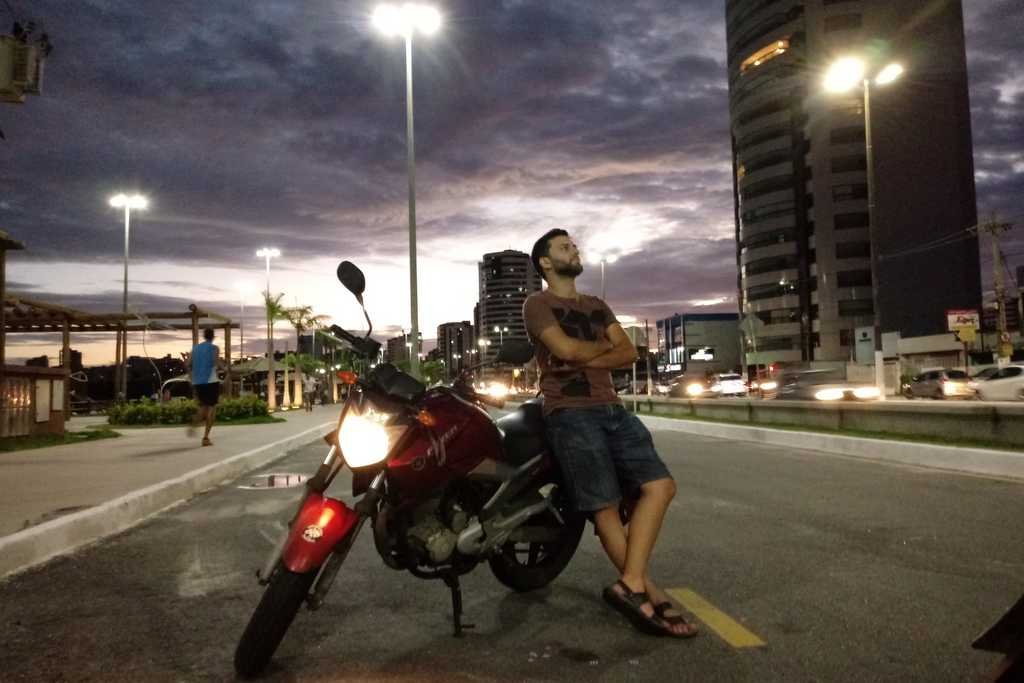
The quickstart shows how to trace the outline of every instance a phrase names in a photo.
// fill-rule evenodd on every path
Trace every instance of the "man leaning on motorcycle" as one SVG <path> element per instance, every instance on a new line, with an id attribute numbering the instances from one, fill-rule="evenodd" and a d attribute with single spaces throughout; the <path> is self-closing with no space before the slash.
<path id="1" fill-rule="evenodd" d="M 636 416 L 626 411 L 613 387 L 610 370 L 634 363 L 638 352 L 605 302 L 599 298 L 578 293 L 574 281 L 582 272 L 579 250 L 565 230 L 552 229 L 533 245 L 530 259 L 547 284 L 547 289 L 529 296 L 522 311 L 529 334 L 536 347 L 547 435 L 577 509 L 591 515 L 598 536 L 608 556 L 621 575 L 618 581 L 604 589 L 603 598 L 643 633 L 687 639 L 697 634 L 698 627 L 685 619 L 666 594 L 651 579 L 647 567 L 667 509 L 676 491 L 676 484 L 654 448 L 650 433 Z M 632 507 L 626 531 L 619 509 L 625 498 Z"/>

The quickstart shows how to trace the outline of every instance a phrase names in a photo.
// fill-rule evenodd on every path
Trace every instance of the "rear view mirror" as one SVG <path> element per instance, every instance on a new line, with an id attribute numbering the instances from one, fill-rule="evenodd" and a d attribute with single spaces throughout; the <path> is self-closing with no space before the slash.
<path id="1" fill-rule="evenodd" d="M 503 342 L 496 357 L 497 362 L 506 364 L 517 365 L 522 365 L 527 363 L 534 357 L 534 347 L 529 342 L 524 340 L 511 339 Z"/>
<path id="2" fill-rule="evenodd" d="M 365 290 L 365 276 L 359 268 L 349 261 L 342 261 L 337 268 L 337 276 L 340 282 L 361 302 L 363 294 Z"/>

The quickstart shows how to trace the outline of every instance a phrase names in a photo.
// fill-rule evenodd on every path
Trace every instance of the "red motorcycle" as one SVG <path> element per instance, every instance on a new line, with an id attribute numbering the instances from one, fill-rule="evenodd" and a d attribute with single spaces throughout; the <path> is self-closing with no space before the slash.
<path id="1" fill-rule="evenodd" d="M 459 578 L 485 561 L 498 581 L 516 591 L 530 591 L 548 585 L 564 570 L 578 547 L 586 520 L 571 509 L 559 470 L 546 445 L 540 401 L 527 401 L 517 411 L 494 421 L 484 406 L 502 407 L 504 401 L 474 390 L 470 368 L 451 385 L 427 388 L 416 379 L 387 363 L 377 365 L 364 377 L 339 372 L 349 389 L 335 429 L 324 438 L 331 448 L 307 487 L 285 534 L 257 576 L 266 589 L 235 651 L 234 666 L 239 675 L 253 677 L 265 669 L 303 602 L 313 611 L 322 605 L 361 529 L 369 519 L 376 548 L 387 567 L 407 571 L 419 579 L 442 579 L 451 592 L 455 637 L 472 625 L 462 623 L 462 601 Z M 353 495 L 361 496 L 352 508 L 324 493 L 346 463 L 353 471 Z M 338 266 L 338 279 L 356 297 L 372 330 L 362 297 L 366 279 L 355 265 L 346 261 Z M 377 360 L 380 343 L 333 326 L 332 332 L 368 362 Z M 524 364 L 534 355 L 531 345 L 512 339 L 501 346 L 495 363 Z"/>

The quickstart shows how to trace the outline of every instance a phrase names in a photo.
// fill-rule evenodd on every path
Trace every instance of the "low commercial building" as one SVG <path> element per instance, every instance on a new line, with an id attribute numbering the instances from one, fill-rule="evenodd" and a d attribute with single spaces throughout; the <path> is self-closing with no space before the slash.
<path id="1" fill-rule="evenodd" d="M 671 375 L 702 375 L 708 372 L 724 372 L 738 370 L 742 367 L 739 315 L 735 313 L 704 313 L 700 314 L 676 314 L 671 317 L 657 321 L 658 357 L 659 372 Z"/>

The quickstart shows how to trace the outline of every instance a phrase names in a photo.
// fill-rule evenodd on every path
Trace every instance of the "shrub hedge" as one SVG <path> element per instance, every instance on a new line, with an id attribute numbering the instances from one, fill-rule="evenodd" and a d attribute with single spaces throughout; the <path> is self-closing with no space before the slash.
<path id="1" fill-rule="evenodd" d="M 113 425 L 187 424 L 195 417 L 198 407 L 197 402 L 192 399 L 177 398 L 166 402 L 158 402 L 148 399 L 113 405 L 107 410 L 108 422 Z M 224 422 L 248 418 L 269 416 L 267 403 L 258 397 L 249 395 L 237 398 L 222 399 L 217 406 L 216 417 L 217 421 Z"/>

